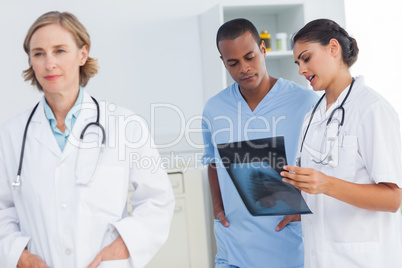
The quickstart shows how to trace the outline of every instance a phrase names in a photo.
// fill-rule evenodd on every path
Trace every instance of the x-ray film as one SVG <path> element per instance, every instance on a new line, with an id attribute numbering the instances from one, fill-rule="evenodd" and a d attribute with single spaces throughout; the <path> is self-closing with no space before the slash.
<path id="1" fill-rule="evenodd" d="M 289 184 L 282 181 L 282 177 L 278 174 L 283 170 L 283 166 L 287 164 L 284 140 L 284 136 L 222 144 L 218 144 L 218 149 L 223 164 L 230 176 L 238 192 L 249 212 L 254 216 L 271 215 L 283 215 L 306 214 L 311 213 L 299 190 Z"/>

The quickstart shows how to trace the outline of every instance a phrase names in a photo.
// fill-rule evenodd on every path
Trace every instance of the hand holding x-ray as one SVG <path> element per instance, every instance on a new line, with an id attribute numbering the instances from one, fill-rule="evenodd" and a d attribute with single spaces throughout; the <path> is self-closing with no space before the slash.
<path id="1" fill-rule="evenodd" d="M 282 177 L 279 173 L 283 170 L 283 166 L 286 165 L 286 157 L 284 141 L 284 137 L 269 138 L 218 145 L 218 149 L 226 169 L 246 207 L 251 214 L 255 216 L 268 215 L 291 215 L 311 213 L 299 190 L 293 186 L 282 181 Z"/>

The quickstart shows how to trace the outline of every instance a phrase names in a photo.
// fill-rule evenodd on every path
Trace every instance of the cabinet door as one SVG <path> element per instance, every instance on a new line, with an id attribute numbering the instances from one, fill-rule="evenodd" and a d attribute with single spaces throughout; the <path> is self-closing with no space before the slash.
<path id="1" fill-rule="evenodd" d="M 175 210 L 172 221 L 169 236 L 167 241 L 164 245 L 156 255 L 146 267 L 147 268 L 176 267 L 174 268 L 187 268 L 191 267 L 190 262 L 190 256 L 188 240 L 188 229 L 186 217 L 186 204 L 184 198 L 176 198 Z"/>

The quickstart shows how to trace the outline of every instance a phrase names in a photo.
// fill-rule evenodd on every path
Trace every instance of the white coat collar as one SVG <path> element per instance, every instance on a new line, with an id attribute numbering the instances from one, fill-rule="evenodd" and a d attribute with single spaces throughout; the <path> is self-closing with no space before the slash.
<path id="1" fill-rule="evenodd" d="M 44 98 L 40 101 L 38 107 L 35 112 L 32 118 L 30 126 L 30 133 L 33 133 L 34 137 L 46 148 L 62 161 L 75 149 L 78 148 L 78 143 L 80 135 L 83 129 L 87 123 L 91 121 L 96 121 L 97 110 L 94 102 L 88 93 L 84 91 L 84 95 L 80 113 L 75 123 L 64 150 L 65 151 L 61 152 L 50 126 L 49 122 L 45 114 L 44 109 Z"/>
<path id="2" fill-rule="evenodd" d="M 350 86 L 349 84 L 341 93 L 338 97 L 337 99 L 331 106 L 328 110 L 326 110 L 327 102 L 325 96 L 324 98 L 319 105 L 316 112 L 317 116 L 314 116 L 314 118 L 311 123 L 313 123 L 317 121 L 321 121 L 328 118 L 331 114 L 335 108 L 339 107 L 345 98 L 349 90 Z M 352 100 L 357 96 L 356 92 L 360 88 L 362 83 L 364 83 L 364 78 L 361 76 L 357 76 L 359 77 L 356 77 L 351 91 L 350 94 L 344 104 L 344 107 Z M 338 112 L 334 113 L 334 118 L 336 118 L 342 114 Z"/>
<path id="3" fill-rule="evenodd" d="M 42 144 L 42 146 L 46 148 L 53 153 L 56 157 L 60 157 L 62 153 L 53 134 L 51 127 L 47 118 L 45 114 L 44 107 L 44 98 L 42 98 L 33 116 L 32 117 L 31 122 L 29 126 L 29 133 L 33 133 L 32 134 L 38 142 Z"/>
<path id="4" fill-rule="evenodd" d="M 95 103 L 90 96 L 85 90 L 80 113 L 74 125 L 63 152 L 60 161 L 62 161 L 69 155 L 78 148 L 81 133 L 85 127 L 88 123 L 96 121 L 97 113 L 97 108 Z"/>

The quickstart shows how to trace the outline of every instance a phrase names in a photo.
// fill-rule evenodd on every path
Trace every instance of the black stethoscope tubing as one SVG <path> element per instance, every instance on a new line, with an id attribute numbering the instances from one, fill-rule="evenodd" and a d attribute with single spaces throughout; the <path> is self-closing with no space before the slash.
<path id="1" fill-rule="evenodd" d="M 28 128 L 32 118 L 39 104 L 39 102 L 38 102 L 33 109 L 28 119 L 24 132 L 23 139 L 20 156 L 19 163 L 19 165 L 17 175 L 17 180 L 13 182 L 13 187 L 18 187 L 20 184 L 20 179 L 19 179 L 21 174 L 23 159 L 25 149 L 26 139 Z"/>
<path id="2" fill-rule="evenodd" d="M 21 183 L 20 180 L 24 154 L 28 128 L 32 118 L 39 104 L 39 102 L 38 102 L 33 109 L 27 121 L 24 132 L 21 150 L 19 162 L 19 165 L 17 173 L 17 178 L 14 182 L 13 180 L 12 186 L 15 188 L 19 187 Z M 104 145 L 106 141 L 106 136 L 104 128 L 99 122 L 100 114 L 100 110 L 99 105 L 97 101 L 94 97 L 90 96 L 96 105 L 97 109 L 97 118 L 95 122 L 92 122 L 86 125 L 82 131 L 80 136 L 80 140 L 82 141 L 84 136 L 87 129 L 92 125 L 98 126 L 102 131 L 102 145 Z"/>
<path id="3" fill-rule="evenodd" d="M 343 106 L 347 99 L 350 94 L 352 88 L 355 81 L 354 77 L 353 79 L 352 77 L 352 81 L 349 87 L 349 89 L 346 96 L 345 97 L 340 106 L 339 106 L 332 111 L 327 121 L 326 126 L 328 126 L 332 119 L 334 115 L 337 110 L 342 110 L 342 117 L 341 121 L 339 125 L 341 127 L 342 125 L 343 127 L 345 110 Z M 310 126 L 315 113 L 318 107 L 322 100 L 325 96 L 325 94 L 322 95 L 322 96 L 316 104 L 312 111 L 309 121 L 308 125 L 304 134 L 304 136 L 301 143 L 300 150 L 300 154 L 301 154 L 306 136 Z"/>
<path id="4" fill-rule="evenodd" d="M 80 136 L 80 140 L 83 140 L 86 130 L 92 125 L 95 125 L 99 127 L 102 131 L 102 145 L 104 145 L 106 141 L 106 136 L 105 131 L 103 127 L 99 122 L 100 114 L 100 110 L 99 105 L 97 101 L 94 97 L 91 96 L 92 99 L 96 105 L 97 109 L 97 118 L 95 122 L 92 122 L 86 125 L 82 131 Z"/>

